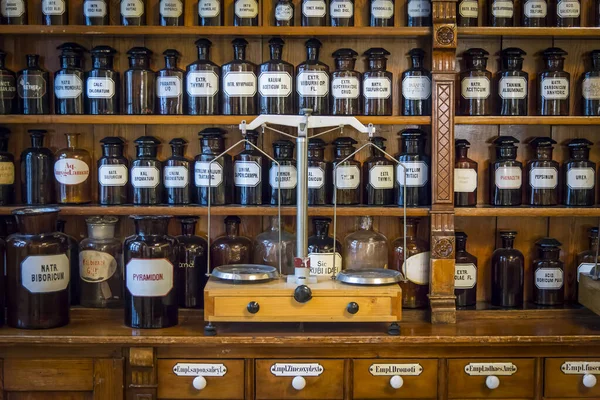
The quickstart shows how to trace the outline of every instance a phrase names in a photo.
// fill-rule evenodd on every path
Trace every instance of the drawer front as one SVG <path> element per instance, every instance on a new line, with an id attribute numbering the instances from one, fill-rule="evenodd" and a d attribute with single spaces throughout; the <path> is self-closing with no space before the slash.
<path id="1" fill-rule="evenodd" d="M 309 360 L 272 359 L 268 360 L 257 360 L 255 366 L 256 400 L 267 399 L 308 399 L 323 400 L 344 399 L 344 360 Z M 293 381 L 296 376 L 302 376 L 301 380 L 305 381 L 305 387 L 299 391 L 292 386 Z M 287 367 L 291 370 L 284 372 L 272 372 L 272 368 L 281 370 Z M 314 373 L 315 369 L 322 369 L 321 374 Z M 312 372 L 300 372 L 300 369 L 314 371 Z M 276 376 L 284 373 L 285 376 Z"/>
<path id="2" fill-rule="evenodd" d="M 166 360 L 158 360 L 158 397 L 162 399 L 244 399 L 245 375 L 244 360 L 226 360 L 168 359 Z M 206 385 L 202 390 L 194 388 L 194 380 L 199 374 L 205 379 Z M 210 372 L 218 369 L 222 370 L 223 366 L 227 372 Z M 197 374 L 198 368 L 206 372 Z M 178 375 L 173 371 L 177 365 Z"/>
<path id="3" fill-rule="evenodd" d="M 534 395 L 534 386 L 535 366 L 534 359 L 456 359 L 452 360 L 448 360 L 448 397 L 457 399 L 478 398 L 532 398 Z M 500 372 L 479 372 L 487 375 L 474 375 L 478 372 L 471 372 L 471 375 L 466 373 L 464 368 L 470 364 L 484 364 L 484 368 L 489 368 L 488 365 L 492 364 L 491 368 L 502 368 L 504 364 L 512 364 L 516 367 L 516 371 L 511 375 L 504 375 Z M 488 388 L 486 383 L 489 374 L 498 378 L 499 384 L 497 388 L 493 389 Z"/>
<path id="4" fill-rule="evenodd" d="M 438 360 L 412 359 L 366 359 L 364 360 L 354 360 L 353 367 L 353 390 L 355 399 L 400 399 L 404 398 L 415 399 L 437 399 L 437 384 Z M 401 376 L 401 386 L 397 389 L 392 387 L 391 380 L 394 375 Z"/>
<path id="5" fill-rule="evenodd" d="M 586 387 L 583 382 L 585 373 L 585 365 L 581 362 L 588 362 L 599 363 L 593 367 L 600 366 L 600 358 L 582 358 L 574 357 L 572 358 L 549 358 L 545 359 L 544 397 L 553 398 L 559 397 L 568 398 L 600 398 L 600 382 L 592 387 Z M 600 381 L 600 375 L 593 375 L 599 381 Z M 563 372 L 564 368 L 567 373 Z"/>
<path id="6" fill-rule="evenodd" d="M 92 391 L 94 388 L 94 361 L 91 359 L 75 359 L 71 360 L 65 359 L 42 359 L 38 360 L 32 359 L 6 359 L 3 361 L 4 379 L 4 385 L 3 389 L 7 391 Z"/>

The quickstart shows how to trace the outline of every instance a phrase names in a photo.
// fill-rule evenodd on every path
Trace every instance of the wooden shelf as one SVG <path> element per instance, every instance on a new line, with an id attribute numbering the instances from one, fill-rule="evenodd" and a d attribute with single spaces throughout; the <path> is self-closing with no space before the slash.
<path id="1" fill-rule="evenodd" d="M 567 37 L 587 39 L 596 39 L 600 38 L 600 28 L 594 27 L 565 28 L 551 27 L 536 28 L 522 27 L 458 27 L 458 33 L 459 37 L 466 37 L 470 36 L 481 37 L 507 36 L 514 37 L 556 37 L 560 38 Z"/>
<path id="2" fill-rule="evenodd" d="M 481 117 L 463 116 L 455 116 L 455 124 L 460 125 L 600 125 L 600 117 L 590 117 L 578 116 L 558 117 L 534 116 L 513 117 L 499 116 L 485 116 Z"/>
<path id="3" fill-rule="evenodd" d="M 596 207 L 584 208 L 571 208 L 562 206 L 550 207 L 532 207 L 526 206 L 501 208 L 503 207 L 480 206 L 473 208 L 455 207 L 455 215 L 459 217 L 600 217 L 600 208 Z"/>

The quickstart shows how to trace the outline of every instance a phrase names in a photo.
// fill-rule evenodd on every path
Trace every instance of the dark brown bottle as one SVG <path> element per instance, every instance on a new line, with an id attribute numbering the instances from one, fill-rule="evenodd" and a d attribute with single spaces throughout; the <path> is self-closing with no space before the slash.
<path id="1" fill-rule="evenodd" d="M 365 160 L 362 167 L 364 187 L 365 187 L 363 198 L 364 203 L 368 205 L 376 205 L 381 206 L 386 205 L 390 205 L 394 203 L 394 171 L 396 163 L 389 159 L 378 149 L 371 146 L 370 149 L 371 153 L 370 157 Z M 370 137 L 369 141 L 381 149 L 385 151 L 385 143 L 386 139 L 383 137 Z"/>
<path id="2" fill-rule="evenodd" d="M 398 134 L 401 138 L 401 151 L 395 156 L 398 161 L 403 164 L 406 170 L 400 165 L 396 165 L 395 196 L 395 203 L 400 206 L 404 206 L 404 187 L 406 178 L 406 206 L 411 207 L 426 206 L 431 204 L 430 159 L 425 153 L 426 134 L 419 129 L 407 129 L 402 131 Z"/>
<path id="3" fill-rule="evenodd" d="M 590 228 L 588 233 L 589 243 L 588 249 L 578 253 L 577 256 L 577 268 L 576 277 L 575 292 L 574 296 L 577 301 L 578 299 L 578 284 L 582 274 L 592 274 L 597 264 L 600 264 L 600 256 L 597 257 L 598 251 L 598 228 L 594 227 Z"/>
<path id="4" fill-rule="evenodd" d="M 525 27 L 544 27 L 548 25 L 548 0 L 526 0 L 523 4 L 522 25 Z"/>
<path id="5" fill-rule="evenodd" d="M 144 47 L 134 47 L 127 52 L 129 60 L 129 69 L 124 72 L 124 114 L 131 115 L 146 115 L 154 113 L 155 99 L 155 72 L 150 69 L 150 58 L 153 54 L 152 51 Z"/>
<path id="6" fill-rule="evenodd" d="M 358 115 L 362 114 L 361 99 L 361 84 L 362 78 L 360 72 L 355 71 L 356 58 L 358 53 L 351 49 L 347 48 L 343 48 L 335 51 L 332 55 L 335 61 L 335 70 L 331 74 L 332 115 Z"/>
<path id="7" fill-rule="evenodd" d="M 464 27 L 472 27 L 478 25 L 479 9 L 479 3 L 475 0 L 462 0 L 457 2 L 457 26 Z"/>
<path id="8" fill-rule="evenodd" d="M 579 27 L 581 23 L 580 20 L 581 8 L 581 4 L 579 0 L 556 0 L 556 8 L 554 17 L 556 22 L 555 26 L 560 27 Z"/>
<path id="9" fill-rule="evenodd" d="M 330 0 L 330 25 L 335 27 L 336 26 L 354 26 L 354 0 Z"/>
<path id="10" fill-rule="evenodd" d="M 125 319 L 125 325 L 132 328 L 164 328 L 176 325 L 178 321 L 178 299 L 176 287 L 179 271 L 177 267 L 179 256 L 178 240 L 167 234 L 170 216 L 143 216 L 135 215 L 131 217 L 135 224 L 135 234 L 126 238 L 124 242 L 125 288 Z"/>
<path id="11" fill-rule="evenodd" d="M 80 282 L 79 259 L 79 243 L 74 237 L 65 233 L 65 229 L 66 221 L 63 219 L 57 219 L 56 231 L 66 235 L 68 241 L 70 272 L 70 305 L 79 305 L 80 301 Z"/>
<path id="12" fill-rule="evenodd" d="M 563 204 L 567 206 L 592 206 L 595 204 L 596 180 L 596 164 L 589 160 L 590 147 L 593 143 L 584 138 L 570 140 L 567 144 L 569 151 L 569 159 L 565 161 L 562 167 L 562 182 Z"/>
<path id="13" fill-rule="evenodd" d="M 101 26 L 110 25 L 110 6 L 107 0 L 84 0 L 83 4 L 83 8 L 84 24 L 87 26 Z"/>
<path id="14" fill-rule="evenodd" d="M 275 205 L 279 204 L 284 205 L 296 205 L 296 199 L 297 175 L 296 162 L 293 155 L 295 145 L 291 140 L 278 140 L 273 143 L 273 158 L 280 164 L 278 165 L 272 161 L 269 173 L 270 193 L 270 204 Z"/>
<path id="15" fill-rule="evenodd" d="M 55 72 L 54 79 L 55 114 L 65 115 L 74 114 L 83 114 L 84 110 L 83 79 L 84 81 L 83 62 L 83 53 L 88 51 L 77 43 L 64 43 L 56 48 L 62 51 L 60 57 L 61 69 Z"/>
<path id="16" fill-rule="evenodd" d="M 5 66 L 6 54 L 4 51 L 0 50 L 0 115 L 13 114 L 17 113 L 17 97 L 16 74 Z"/>
<path id="17" fill-rule="evenodd" d="M 164 203 L 171 205 L 190 204 L 190 187 L 191 161 L 184 156 L 187 141 L 182 138 L 174 138 L 169 142 L 172 150 L 172 156 L 167 159 L 163 164 Z"/>
<path id="18" fill-rule="evenodd" d="M 260 205 L 268 201 L 270 188 L 266 180 L 269 174 L 268 161 L 266 157 L 249 143 L 245 143 L 245 147 L 243 151 L 234 156 L 233 174 L 234 186 L 234 203 L 242 205 Z M 247 131 L 244 138 L 256 146 L 259 134 L 255 131 Z"/>
<path id="19" fill-rule="evenodd" d="M 157 72 L 156 77 L 156 113 L 160 115 L 179 115 L 183 114 L 184 95 L 182 90 L 184 73 L 177 65 L 177 59 L 182 55 L 176 50 L 172 49 L 168 49 L 163 52 L 165 59 L 165 68 Z"/>
<path id="20" fill-rule="evenodd" d="M 136 157 L 131 164 L 130 177 L 132 192 L 131 198 L 134 205 L 153 205 L 160 204 L 163 198 L 164 189 L 161 172 L 162 170 L 162 164 L 157 158 L 158 147 L 161 142 L 156 138 L 152 136 L 142 136 L 135 140 L 136 146 Z"/>
<path id="21" fill-rule="evenodd" d="M 522 71 L 523 63 L 523 56 L 527 54 L 522 50 L 518 48 L 506 48 L 501 51 L 502 69 L 496 75 L 498 99 L 497 97 L 498 107 L 498 114 L 504 116 L 526 116 L 528 113 L 528 73 Z"/>
<path id="22" fill-rule="evenodd" d="M 312 219 L 313 225 L 313 236 L 308 237 L 308 256 L 310 260 L 310 275 L 333 276 L 342 270 L 343 266 L 342 257 L 340 253 L 342 250 L 342 246 L 340 242 L 329 236 L 329 229 L 331 222 L 331 218 L 320 217 Z M 335 241 L 335 255 L 333 252 L 334 246 Z"/>
<path id="23" fill-rule="evenodd" d="M 294 26 L 294 10 L 295 8 L 293 2 L 290 0 L 278 0 L 275 6 L 274 11 L 274 26 Z"/>
<path id="24" fill-rule="evenodd" d="M 98 159 L 98 202 L 102 205 L 120 205 L 128 203 L 129 161 L 123 154 L 123 148 L 125 143 L 122 138 L 109 136 L 100 140 L 102 147 L 102 157 Z"/>
<path id="25" fill-rule="evenodd" d="M 120 0 L 120 5 L 121 25 L 126 26 L 142 26 L 146 24 L 145 0 Z"/>
<path id="26" fill-rule="evenodd" d="M 476 305 L 477 289 L 477 258 L 466 251 L 467 234 L 456 230 L 455 235 L 456 244 L 455 261 L 455 285 L 456 307 L 467 307 Z"/>
<path id="27" fill-rule="evenodd" d="M 391 54 L 383 48 L 369 48 L 364 54 L 368 59 L 368 69 L 363 73 L 362 91 L 364 110 L 364 115 L 379 116 L 385 116 L 392 115 L 393 95 L 392 84 L 393 74 L 386 70 L 387 64 L 387 56 Z"/>
<path id="28" fill-rule="evenodd" d="M 331 204 L 332 200 L 332 164 L 325 160 L 325 152 L 326 142 L 318 138 L 310 138 L 308 145 L 308 205 L 320 205 Z"/>
<path id="29" fill-rule="evenodd" d="M 600 116 L 600 50 L 595 50 L 590 53 L 590 57 L 592 62 L 592 69 L 583 74 L 582 83 L 582 115 L 587 116 Z M 0 76 L 1 72 L 2 67 L 0 65 Z M 2 89 L 0 85 L 0 92 Z M 0 114 L 2 113 L 0 109 Z"/>
<path id="30" fill-rule="evenodd" d="M 510 27 L 514 26 L 514 0 L 490 0 L 489 6 L 489 10 L 490 14 L 489 16 L 490 26 L 495 27 Z"/>
<path id="31" fill-rule="evenodd" d="M 302 10 L 301 25 L 304 26 L 327 26 L 327 4 L 325 0 L 302 0 L 301 5 Z"/>
<path id="32" fill-rule="evenodd" d="M 234 52 L 234 60 L 222 66 L 221 71 L 221 107 L 223 115 L 253 115 L 257 113 L 256 99 L 257 89 L 256 65 L 246 59 L 246 48 L 248 43 L 245 39 L 237 38 L 232 41 Z M 243 2 L 248 0 L 237 0 Z"/>
<path id="33" fill-rule="evenodd" d="M 21 183 L 21 200 L 24 204 L 31 205 L 43 205 L 55 203 L 54 166 L 54 154 L 50 149 L 43 147 L 44 143 L 44 137 L 47 131 L 43 130 L 27 130 L 31 138 L 31 147 L 26 149 L 22 152 L 20 157 L 21 163 L 21 171 L 20 175 Z"/>
<path id="34" fill-rule="evenodd" d="M 28 25 L 27 6 L 27 1 L 23 0 L 4 0 L 0 2 L 0 24 L 5 25 Z"/>
<path id="35" fill-rule="evenodd" d="M 91 70 L 85 74 L 86 83 L 85 102 L 86 114 L 97 115 L 111 115 L 118 114 L 120 110 L 119 106 L 121 89 L 119 73 L 114 70 L 113 63 L 116 50 L 108 46 L 96 46 L 91 50 L 91 54 L 93 66 Z"/>
<path id="36" fill-rule="evenodd" d="M 91 176 L 92 160 L 90 153 L 86 150 L 78 147 L 78 141 L 79 133 L 65 133 L 66 139 L 67 147 L 59 150 L 55 153 L 54 173 L 54 178 L 56 185 L 56 199 L 59 204 L 83 204 L 91 202 L 92 196 L 91 192 L 92 180 Z"/>
<path id="37" fill-rule="evenodd" d="M 463 53 L 466 69 L 460 72 L 461 91 L 460 102 L 460 111 L 461 115 L 479 116 L 491 115 L 492 111 L 491 92 L 491 83 L 492 75 L 487 69 L 487 55 L 489 54 L 486 50 L 479 48 L 471 48 Z"/>
<path id="38" fill-rule="evenodd" d="M 478 163 L 466 156 L 471 143 L 464 139 L 457 139 L 455 142 L 455 154 L 454 177 L 454 203 L 455 207 L 473 207 L 477 205 L 478 170 Z"/>
<path id="39" fill-rule="evenodd" d="M 551 306 L 560 305 L 564 303 L 564 267 L 563 262 L 559 260 L 561 243 L 555 239 L 546 237 L 541 239 L 536 242 L 537 258 L 533 262 L 532 266 L 533 280 L 533 302 L 538 305 Z"/>
<path id="40" fill-rule="evenodd" d="M 333 161 L 333 175 L 334 201 L 337 201 L 337 205 L 353 205 L 361 203 L 361 163 L 352 156 L 348 160 L 343 161 L 356 150 L 355 146 L 358 142 L 350 137 L 338 137 L 333 142 L 335 149 L 335 157 Z"/>
<path id="41" fill-rule="evenodd" d="M 394 0 L 370 0 L 370 27 L 393 27 L 394 25 L 395 4 Z"/>
<path id="42" fill-rule="evenodd" d="M 258 0 L 234 0 L 234 15 L 233 26 L 258 26 L 258 19 L 259 7 Z"/>
<path id="43" fill-rule="evenodd" d="M 558 182 L 558 175 L 559 164 L 552 159 L 553 144 L 558 143 L 549 137 L 537 137 L 528 143 L 534 148 L 535 154 L 534 159 L 528 161 L 526 168 L 526 176 L 527 180 L 526 191 L 527 204 L 535 206 L 552 206 L 558 204 L 559 189 Z"/>
<path id="44" fill-rule="evenodd" d="M 311 109 L 313 115 L 328 115 L 330 110 L 329 103 L 329 67 L 325 64 L 319 61 L 319 50 L 322 46 L 321 42 L 317 39 L 313 38 L 305 42 L 307 53 L 307 57 L 306 61 L 298 65 L 296 71 L 296 79 L 297 105 L 299 114 L 304 114 L 304 109 Z"/>
<path id="45" fill-rule="evenodd" d="M 570 74 L 564 71 L 564 62 L 567 52 L 559 48 L 552 47 L 544 50 L 542 54 L 544 59 L 545 68 L 538 73 L 538 114 L 544 116 L 569 116 L 570 79 Z"/>
<path id="46" fill-rule="evenodd" d="M 28 67 L 18 72 L 17 77 L 18 109 L 19 113 L 30 115 L 50 114 L 50 80 L 48 72 L 40 67 L 39 62 L 40 56 L 36 54 L 26 54 L 27 66 Z"/>
<path id="47" fill-rule="evenodd" d="M 211 263 L 211 269 L 222 265 L 241 264 L 247 264 L 252 262 L 253 258 L 253 245 L 252 240 L 244 236 L 240 236 L 239 232 L 240 218 L 236 216 L 229 216 L 224 219 L 225 227 L 225 235 L 217 238 L 210 247 Z"/>
<path id="48" fill-rule="evenodd" d="M 222 8 L 221 0 L 198 0 L 198 26 L 223 26 L 223 20 L 224 20 Z"/>
<path id="49" fill-rule="evenodd" d="M 492 255 L 492 305 L 500 307 L 512 308 L 523 306 L 524 275 L 524 258 L 522 253 L 518 250 L 513 248 L 514 242 L 517 232 L 515 231 L 501 231 L 500 235 L 502 243 L 500 247 L 495 250 Z"/>
<path id="50" fill-rule="evenodd" d="M 424 66 L 423 61 L 426 53 L 420 48 L 414 48 L 409 51 L 412 67 L 402 73 L 401 93 L 402 97 L 402 115 L 411 116 L 424 116 L 431 115 L 431 74 Z"/>
<path id="51" fill-rule="evenodd" d="M 496 151 L 496 160 L 490 164 L 489 168 L 490 176 L 490 205 L 495 206 L 514 206 L 521 205 L 522 201 L 522 174 L 523 166 L 521 162 L 516 160 L 517 154 L 517 148 L 516 143 L 520 143 L 517 139 L 511 136 L 500 136 L 493 141 Z"/>
<path id="52" fill-rule="evenodd" d="M 424 27 L 432 25 L 432 9 L 431 1 L 427 0 L 407 0 L 407 27 Z"/>
<path id="53" fill-rule="evenodd" d="M 42 18 L 44 25 L 68 25 L 68 9 L 69 7 L 68 0 L 42 0 L 41 4 Z"/>
<path id="54" fill-rule="evenodd" d="M 8 150 L 8 142 L 10 134 L 10 130 L 0 126 L 0 205 L 4 206 L 13 204 L 15 199 L 15 171 L 14 156 Z"/>
<path id="55" fill-rule="evenodd" d="M 275 37 L 269 40 L 270 56 L 270 60 L 264 63 L 259 66 L 258 91 L 259 114 L 279 114 L 290 115 L 294 113 L 294 66 L 287 62 L 281 60 L 284 42 L 281 38 Z"/>
<path id="56" fill-rule="evenodd" d="M 214 115 L 219 114 L 219 107 L 220 103 L 219 98 L 220 79 L 221 73 L 220 67 L 209 59 L 209 50 L 212 44 L 211 40 L 205 39 L 200 39 L 195 42 L 198 50 L 198 60 L 187 66 L 185 80 L 187 97 L 186 114 L 193 115 Z"/>
<path id="57" fill-rule="evenodd" d="M 176 237 L 179 246 L 178 253 L 178 262 L 177 267 L 179 271 L 176 289 L 179 299 L 179 306 L 183 308 L 203 308 L 204 304 L 204 294 L 203 290 L 207 280 L 207 259 L 208 245 L 206 240 L 202 237 L 195 235 L 198 217 L 184 217 L 179 219 L 181 226 L 181 235 Z"/>
<path id="58" fill-rule="evenodd" d="M 184 2 L 181 0 L 159 0 L 159 8 L 160 26 L 184 26 Z"/>
<path id="59" fill-rule="evenodd" d="M 230 204 L 232 201 L 233 186 L 232 177 L 233 174 L 232 159 L 230 155 L 226 154 L 212 164 L 209 162 L 225 151 L 225 140 L 224 136 L 226 131 L 217 127 L 207 128 L 198 133 L 200 139 L 201 149 L 201 153 L 195 157 L 194 174 L 194 178 L 193 203 L 201 205 L 208 206 L 208 197 L 210 189 L 211 202 L 211 206 Z"/>

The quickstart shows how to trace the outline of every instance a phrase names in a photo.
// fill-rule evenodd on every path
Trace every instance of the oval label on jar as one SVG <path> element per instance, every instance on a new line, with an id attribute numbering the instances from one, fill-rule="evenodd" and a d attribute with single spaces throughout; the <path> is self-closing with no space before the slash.
<path id="1" fill-rule="evenodd" d="M 70 266 L 69 259 L 66 254 L 60 254 L 58 255 L 50 255 L 28 256 L 21 264 L 21 280 L 23 287 L 32 293 L 48 293 L 66 290 L 70 281 Z"/>
<path id="2" fill-rule="evenodd" d="M 78 159 L 68 158 L 57 160 L 54 165 L 54 174 L 57 181 L 62 184 L 69 185 L 74 185 L 83 183 L 88 179 L 90 172 L 89 167 L 85 162 Z"/>
<path id="3" fill-rule="evenodd" d="M 200 17 L 205 18 L 212 18 L 217 17 L 220 13 L 220 0 L 200 0 L 198 3 L 198 13 Z"/>
<path id="4" fill-rule="evenodd" d="M 527 80 L 523 77 L 502 77 L 499 82 L 498 87 L 498 92 L 499 96 L 503 99 L 525 99 L 528 93 L 527 86 Z"/>
<path id="5" fill-rule="evenodd" d="M 15 177 L 15 168 L 13 163 L 11 162 L 0 162 L 0 185 L 10 185 L 14 183 Z"/>
<path id="6" fill-rule="evenodd" d="M 417 363 L 412 364 L 372 364 L 369 368 L 369 373 L 374 376 L 419 376 L 423 371 L 423 367 Z"/>
<path id="7" fill-rule="evenodd" d="M 27 77 L 23 76 L 19 78 L 17 90 L 19 97 L 23 99 L 39 99 L 43 97 L 46 93 L 46 80 L 40 75 L 28 75 Z"/>
<path id="8" fill-rule="evenodd" d="M 403 79 L 402 84 L 402 94 L 406 100 L 425 100 L 429 98 L 431 94 L 431 81 L 429 77 L 423 76 L 408 76 Z"/>
<path id="9" fill-rule="evenodd" d="M 529 18 L 545 18 L 547 14 L 547 2 L 544 0 L 527 0 L 524 5 L 524 15 Z"/>
<path id="10" fill-rule="evenodd" d="M 472 263 L 456 263 L 455 266 L 455 289 L 469 289 L 474 288 L 477 282 L 477 267 Z"/>
<path id="11" fill-rule="evenodd" d="M 399 186 L 404 186 L 405 180 L 405 173 L 406 175 L 406 187 L 422 187 L 426 185 L 428 181 L 428 165 L 423 161 L 417 161 L 415 162 L 402 162 L 402 165 L 398 164 L 396 167 L 396 180 Z"/>
<path id="12" fill-rule="evenodd" d="M 511 1 L 503 0 L 497 0 L 492 3 L 492 15 L 497 18 L 512 18 L 514 13 L 514 5 Z"/>
<path id="13" fill-rule="evenodd" d="M 25 11 L 24 0 L 0 0 L 0 12 L 3 17 L 14 18 L 19 17 L 23 15 Z"/>
<path id="14" fill-rule="evenodd" d="M 83 83 L 79 76 L 72 74 L 60 74 L 56 76 L 54 82 L 54 90 L 56 98 L 61 99 L 70 99 L 77 98 L 82 95 L 83 87 Z"/>
<path id="15" fill-rule="evenodd" d="M 235 186 L 244 187 L 254 187 L 258 186 L 261 182 L 261 167 L 257 162 L 253 161 L 235 161 L 234 166 L 234 182 Z"/>
<path id="16" fill-rule="evenodd" d="M 486 77 L 474 77 L 470 78 L 466 78 L 462 79 L 461 84 L 461 96 L 466 99 L 487 99 L 490 95 L 490 80 Z"/>
<path id="17" fill-rule="evenodd" d="M 218 93 L 219 87 L 219 76 L 213 71 L 194 71 L 188 73 L 186 77 L 186 89 L 188 94 L 192 97 L 212 97 Z"/>
<path id="18" fill-rule="evenodd" d="M 470 193 L 474 192 L 477 188 L 478 183 L 477 180 L 477 172 L 475 169 L 455 168 L 454 171 L 454 192 L 459 193 Z"/>
<path id="19" fill-rule="evenodd" d="M 170 77 L 157 77 L 156 82 L 156 92 L 157 97 L 162 98 L 175 98 L 180 97 L 181 93 L 181 78 L 174 76 Z"/>
<path id="20" fill-rule="evenodd" d="M 110 254 L 94 250 L 84 250 L 79 253 L 79 262 L 80 276 L 83 281 L 90 283 L 96 283 L 105 282 L 114 275 L 117 269 L 117 260 Z"/>
<path id="21" fill-rule="evenodd" d="M 165 166 L 163 172 L 163 176 L 164 184 L 165 188 L 184 188 L 188 186 L 189 182 L 189 171 L 187 167 L 181 166 Z"/>
<path id="22" fill-rule="evenodd" d="M 384 19 L 388 19 L 393 17 L 394 13 L 394 5 L 393 1 L 389 0 L 375 0 L 371 2 L 371 13 L 374 18 Z"/>
<path id="23" fill-rule="evenodd" d="M 322 0 L 305 0 L 302 4 L 302 12 L 304 16 L 309 17 L 324 17 L 326 14 L 326 2 Z"/>
<path id="24" fill-rule="evenodd" d="M 305 71 L 298 74 L 296 78 L 296 92 L 302 96 L 313 97 L 325 97 L 329 92 L 329 76 L 327 72 L 323 71 Z"/>
<path id="25" fill-rule="evenodd" d="M 553 189 L 557 187 L 558 183 L 558 173 L 557 168 L 545 167 L 543 168 L 532 168 L 530 172 L 529 177 L 530 186 L 534 189 Z"/>
<path id="26" fill-rule="evenodd" d="M 410 281 L 418 285 L 425 285 L 429 283 L 430 259 L 430 252 L 424 252 L 409 257 L 403 264 L 402 267 L 401 272 L 406 275 L 406 278 Z"/>
<path id="27" fill-rule="evenodd" d="M 227 375 L 227 367 L 223 364 L 215 364 L 193 363 L 178 363 L 173 366 L 173 373 L 177 376 L 191 376 L 195 377 L 199 376 L 220 377 Z"/>
<path id="28" fill-rule="evenodd" d="M 363 94 L 366 99 L 386 99 L 390 97 L 392 92 L 391 89 L 391 80 L 386 77 L 368 77 L 363 79 Z"/>
<path id="29" fill-rule="evenodd" d="M 255 18 L 258 14 L 258 4 L 256 0 L 237 0 L 234 7 L 235 15 L 241 18 Z"/>
<path id="30" fill-rule="evenodd" d="M 83 5 L 84 17 L 102 17 L 106 16 L 107 12 L 107 5 L 105 1 L 101 0 L 86 0 Z"/>
<path id="31" fill-rule="evenodd" d="M 177 18 L 181 16 L 183 12 L 183 5 L 182 1 L 178 0 L 161 0 L 159 6 L 159 12 L 161 16 L 166 17 L 173 18 Z"/>
<path id="32" fill-rule="evenodd" d="M 521 188 L 522 184 L 522 169 L 518 167 L 500 167 L 495 170 L 495 185 L 500 189 L 517 189 Z"/>
<path id="33" fill-rule="evenodd" d="M 16 96 L 16 91 L 15 78 L 10 75 L 5 75 L 0 77 L 0 99 L 12 99 Z"/>
<path id="34" fill-rule="evenodd" d="M 269 177 L 270 184 L 273 189 L 277 190 L 278 188 L 283 189 L 292 189 L 296 188 L 297 184 L 297 170 L 295 166 L 291 165 L 287 165 L 279 166 L 275 165 L 271 167 Z"/>
<path id="35" fill-rule="evenodd" d="M 223 79 L 223 86 L 225 94 L 231 97 L 253 97 L 257 91 L 257 80 L 254 72 L 242 72 L 235 71 L 226 73 Z"/>
<path id="36" fill-rule="evenodd" d="M 159 297 L 166 296 L 173 289 L 173 280 L 174 268 L 172 263 L 166 259 L 145 259 L 133 258 L 127 263 L 126 270 L 126 287 L 133 296 L 144 297 Z"/>
<path id="37" fill-rule="evenodd" d="M 360 93 L 360 83 L 357 77 L 337 77 L 332 80 L 331 86 L 332 90 L 332 96 L 336 99 L 355 99 L 359 97 Z"/>
<path id="38" fill-rule="evenodd" d="M 270 369 L 271 373 L 275 376 L 287 376 L 285 377 L 293 376 L 291 377 L 300 376 L 320 376 L 324 371 L 324 367 L 317 363 L 274 363 Z"/>
<path id="39" fill-rule="evenodd" d="M 576 18 L 580 16 L 580 2 L 576 0 L 562 0 L 558 2 L 557 9 L 557 16 L 561 18 Z"/>
<path id="40" fill-rule="evenodd" d="M 288 97 L 292 92 L 292 78 L 289 73 L 280 71 L 280 72 L 269 71 L 263 72 L 259 75 L 259 92 L 262 97 Z"/>
<path id="41" fill-rule="evenodd" d="M 582 85 L 582 95 L 584 99 L 589 100 L 600 100 L 600 77 L 588 77 L 583 80 Z"/>
<path id="42" fill-rule="evenodd" d="M 220 186 L 223 181 L 223 170 L 221 165 L 217 162 L 213 162 L 212 164 L 208 161 L 197 161 L 194 167 L 195 181 L 195 185 L 198 187 L 216 187 Z"/>
<path id="43" fill-rule="evenodd" d="M 308 189 L 319 189 L 323 187 L 325 178 L 325 172 L 322 168 L 318 167 L 308 167 Z"/>
<path id="44" fill-rule="evenodd" d="M 511 376 L 517 372 L 517 366 L 512 363 L 468 363 L 464 369 L 466 374 L 472 376 L 487 376 L 492 375 L 507 376 Z"/>
<path id="45" fill-rule="evenodd" d="M 360 171 L 358 166 L 354 165 L 349 165 L 347 166 L 340 166 L 335 170 L 334 175 L 334 186 L 338 189 L 356 189 L 360 184 Z"/>
<path id="46" fill-rule="evenodd" d="M 430 1 L 426 0 L 409 0 L 408 3 L 407 10 L 408 16 L 414 18 L 423 17 L 427 17 L 431 15 L 431 5 Z"/>
<path id="47" fill-rule="evenodd" d="M 134 188 L 154 188 L 158 186 L 160 182 L 160 172 L 157 167 L 152 167 L 136 166 L 131 169 L 131 182 Z"/>
<path id="48" fill-rule="evenodd" d="M 568 99 L 569 95 L 569 79 L 565 78 L 552 78 L 548 77 L 542 79 L 541 86 L 541 96 L 546 100 L 564 100 Z"/>
<path id="49" fill-rule="evenodd" d="M 276 6 L 275 13 L 275 19 L 278 21 L 290 21 L 293 17 L 293 9 L 291 5 L 289 4 L 279 4 Z"/>
<path id="50" fill-rule="evenodd" d="M 143 1 L 139 0 L 121 0 L 120 6 L 121 16 L 129 18 L 141 17 L 144 12 L 144 5 Z"/>
<path id="51" fill-rule="evenodd" d="M 369 171 L 369 184 L 375 189 L 393 189 L 394 185 L 394 169 L 393 165 L 381 165 L 379 166 L 373 166 Z"/>
<path id="52" fill-rule="evenodd" d="M 66 9 L 66 5 L 64 0 L 42 0 L 42 11 L 44 15 L 50 15 L 48 16 L 57 15 L 63 15 Z"/>
<path id="53" fill-rule="evenodd" d="M 128 180 L 128 170 L 127 166 L 120 164 L 113 164 L 111 165 L 103 165 L 99 167 L 98 174 L 98 180 L 100 185 L 105 186 L 123 186 L 127 184 Z"/>
<path id="54" fill-rule="evenodd" d="M 86 92 L 88 98 L 112 98 L 115 94 L 115 83 L 112 78 L 102 77 L 89 77 L 86 82 Z"/>
<path id="55" fill-rule="evenodd" d="M 334 257 L 333 251 L 328 253 L 312 253 L 308 255 L 310 262 L 310 274 L 320 276 L 332 276 L 338 274 L 342 269 L 342 258 L 340 253 L 336 252 Z"/>
<path id="56" fill-rule="evenodd" d="M 471 0 L 465 0 L 459 3 L 459 13 L 462 17 L 467 18 L 477 18 L 478 16 L 478 5 L 477 1 Z"/>
<path id="57" fill-rule="evenodd" d="M 354 6 L 351 0 L 331 0 L 330 5 L 330 18 L 351 18 L 354 14 Z"/>
<path id="58" fill-rule="evenodd" d="M 586 375 L 584 374 L 600 375 L 600 362 L 580 361 L 565 361 L 561 366 L 561 373 L 569 375 Z"/>
<path id="59" fill-rule="evenodd" d="M 562 288 L 564 281 L 564 277 L 563 270 L 559 268 L 538 268 L 535 272 L 534 278 L 536 287 L 541 290 L 545 289 L 556 290 Z"/>

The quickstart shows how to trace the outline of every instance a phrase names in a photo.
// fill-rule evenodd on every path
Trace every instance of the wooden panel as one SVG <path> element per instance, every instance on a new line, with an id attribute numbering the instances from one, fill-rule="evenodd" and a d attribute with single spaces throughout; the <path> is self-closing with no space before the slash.
<path id="1" fill-rule="evenodd" d="M 4 359 L 4 389 L 7 391 L 91 391 L 94 387 L 94 367 L 92 359 Z"/>
<path id="2" fill-rule="evenodd" d="M 123 359 L 94 359 L 94 387 L 93 400 L 122 400 L 124 391 Z"/>
<path id="3" fill-rule="evenodd" d="M 6 394 L 6 399 L 9 400 L 92 400 L 92 392 L 12 392 Z"/>
<path id="4" fill-rule="evenodd" d="M 583 361 L 600 362 L 600 358 L 546 358 L 545 363 L 544 396 L 550 398 L 600 398 L 600 386 L 598 385 L 592 388 L 588 388 L 583 385 L 583 374 L 566 374 L 561 371 L 561 367 L 565 362 L 578 361 Z"/>

